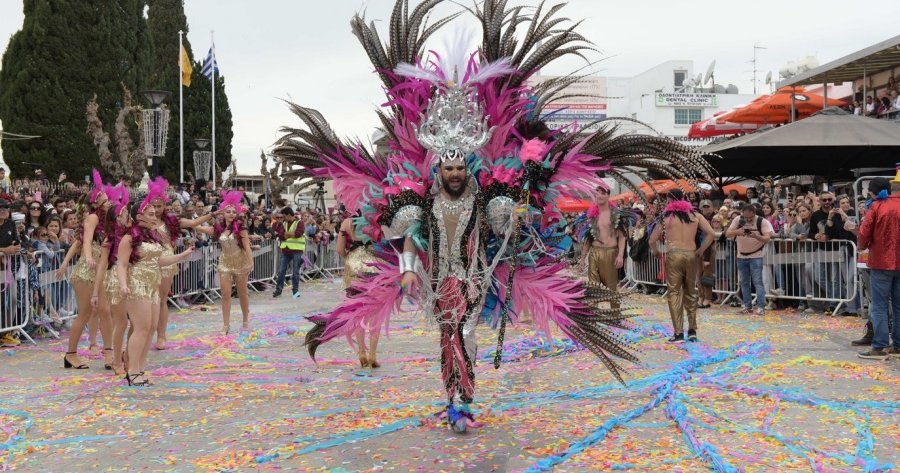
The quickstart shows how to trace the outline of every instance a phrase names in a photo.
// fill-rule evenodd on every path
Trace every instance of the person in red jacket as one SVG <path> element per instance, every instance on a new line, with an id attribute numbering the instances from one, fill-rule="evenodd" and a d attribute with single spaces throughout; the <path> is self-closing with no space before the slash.
<path id="1" fill-rule="evenodd" d="M 872 205 L 864 219 L 858 235 L 858 246 L 860 250 L 868 249 L 872 299 L 870 318 L 873 325 L 874 333 L 871 350 L 859 353 L 859 358 L 884 360 L 889 357 L 900 357 L 900 163 L 898 163 L 896 178 L 890 182 L 891 193 L 888 197 L 882 193 Z M 888 307 L 889 301 L 892 308 L 893 330 L 889 334 L 888 317 Z"/>

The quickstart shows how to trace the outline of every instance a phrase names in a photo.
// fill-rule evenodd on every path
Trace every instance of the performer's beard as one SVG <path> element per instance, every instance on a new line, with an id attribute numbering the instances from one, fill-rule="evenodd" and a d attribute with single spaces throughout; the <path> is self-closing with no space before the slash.
<path id="1" fill-rule="evenodd" d="M 461 197 L 465 192 L 467 188 L 467 177 L 463 177 L 456 181 L 448 179 L 442 179 L 443 188 L 446 193 L 451 197 L 456 199 Z"/>

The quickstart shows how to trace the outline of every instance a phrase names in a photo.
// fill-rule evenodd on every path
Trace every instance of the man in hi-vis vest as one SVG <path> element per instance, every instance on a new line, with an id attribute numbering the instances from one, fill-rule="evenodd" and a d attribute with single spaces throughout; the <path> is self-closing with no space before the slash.
<path id="1" fill-rule="evenodd" d="M 274 290 L 273 297 L 277 298 L 281 295 L 284 285 L 288 265 L 292 263 L 292 271 L 291 282 L 293 289 L 293 297 L 297 299 L 300 295 L 299 286 L 299 277 L 306 240 L 304 231 L 305 225 L 296 218 L 293 210 L 289 207 L 284 207 L 281 211 L 284 220 L 275 224 L 274 229 L 280 242 L 281 254 L 275 292 Z"/>

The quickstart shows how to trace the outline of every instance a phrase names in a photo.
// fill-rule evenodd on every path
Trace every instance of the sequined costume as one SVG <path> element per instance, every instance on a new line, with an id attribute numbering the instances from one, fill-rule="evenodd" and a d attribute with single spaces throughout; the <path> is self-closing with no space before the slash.
<path id="1" fill-rule="evenodd" d="M 147 240 L 142 242 L 137 248 L 138 260 L 129 265 L 128 272 L 128 284 L 130 291 L 129 300 L 147 300 L 159 304 L 159 288 L 161 281 L 159 258 L 164 254 L 164 246 L 154 241 Z"/>
<path id="2" fill-rule="evenodd" d="M 104 282 L 105 290 L 111 305 L 118 305 L 122 303 L 119 282 L 115 267 L 114 266 L 106 271 L 106 278 Z"/>
<path id="3" fill-rule="evenodd" d="M 79 282 L 90 284 L 94 283 L 96 275 L 96 270 L 89 269 L 85 257 L 80 257 L 74 266 L 70 278 L 70 282 L 74 283 Z M 101 244 L 95 241 L 91 243 L 92 255 L 95 259 L 95 261 L 99 258 L 101 249 Z"/>
<path id="4" fill-rule="evenodd" d="M 349 288 L 352 282 L 367 274 L 371 274 L 375 271 L 372 266 L 376 261 L 376 257 L 370 245 L 363 244 L 349 239 L 349 237 L 345 237 L 350 244 L 350 249 L 344 260 L 343 281 L 345 290 Z"/>
<path id="5" fill-rule="evenodd" d="M 359 15 L 350 22 L 384 85 L 388 103 L 379 113 L 389 153 L 377 154 L 358 141 L 340 140 L 320 112 L 291 103 L 291 110 L 305 123 L 305 129 L 283 128 L 286 133 L 272 152 L 283 162 L 303 168 L 290 176 L 331 179 L 339 201 L 352 213 L 361 212 L 354 222 L 357 238 L 373 244 L 376 271 L 351 283 L 350 296 L 330 313 L 309 318 L 317 325 L 305 336 L 311 357 L 321 343 L 355 334 L 361 328 L 386 326 L 403 298 L 400 283 L 411 272 L 423 283 L 414 297 L 440 330 L 441 373 L 447 396 L 447 423 L 457 432 L 474 419 L 468 405 L 474 398 L 475 327 L 481 319 L 499 331 L 494 365 L 499 368 L 506 323 L 530 312 L 535 328 L 551 335 L 551 321 L 565 335 L 593 352 L 620 382 L 622 367 L 612 357 L 636 361 L 625 340 L 615 331 L 627 329 L 630 315 L 617 308 L 599 309 L 600 302 L 617 302 L 623 297 L 598 285 L 568 276 L 563 258 L 573 240 L 562 232 L 565 222 L 556 204 L 560 197 L 580 198 L 609 177 L 637 191 L 616 166 L 643 167 L 670 177 L 707 176 L 709 168 L 695 150 L 655 134 L 617 133 L 616 127 L 593 123 L 550 130 L 542 120 L 549 104 L 582 78 L 574 74 L 536 83 L 528 82 L 542 67 L 559 58 L 591 48 L 582 36 L 561 25 L 568 20 L 556 17 L 557 7 L 546 11 L 510 6 L 501 0 L 486 0 L 470 11 L 484 28 L 481 45 L 456 44 L 449 50 L 426 58 L 425 39 L 443 26 L 427 27 L 421 22 L 438 2 L 428 2 L 409 9 L 405 0 L 397 1 L 389 24 L 390 36 L 380 35 Z M 444 172 L 465 174 L 467 181 L 461 194 L 452 194 L 440 179 Z"/>
<path id="6" fill-rule="evenodd" d="M 221 252 L 218 268 L 219 273 L 229 275 L 236 276 L 248 272 L 249 264 L 245 251 L 240 248 L 238 241 L 239 235 L 229 234 L 226 236 L 220 236 L 219 241 Z"/>

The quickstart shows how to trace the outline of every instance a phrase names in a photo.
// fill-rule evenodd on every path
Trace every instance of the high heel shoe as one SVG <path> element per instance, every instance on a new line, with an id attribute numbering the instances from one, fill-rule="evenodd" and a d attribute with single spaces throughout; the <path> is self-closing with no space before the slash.
<path id="1" fill-rule="evenodd" d="M 90 367 L 83 363 L 76 366 L 71 363 L 68 359 L 68 355 L 75 354 L 77 355 L 77 352 L 67 352 L 64 356 L 64 369 L 87 369 Z"/>
<path id="2" fill-rule="evenodd" d="M 125 379 L 129 386 L 147 387 L 152 385 L 149 380 L 145 378 L 144 380 L 139 382 L 135 381 L 138 378 L 144 375 L 143 371 L 133 375 L 128 374 L 126 370 Z"/>
<path id="3" fill-rule="evenodd" d="M 100 351 L 99 345 L 95 344 L 92 343 L 89 347 L 89 355 L 92 357 L 98 357 L 101 353 L 101 349 Z"/>
<path id="4" fill-rule="evenodd" d="M 374 358 L 369 360 L 369 366 L 372 368 L 380 368 L 381 365 L 380 365 Z"/>
<path id="5" fill-rule="evenodd" d="M 157 337 L 156 348 L 156 349 L 161 351 L 166 349 L 166 345 L 167 339 L 164 337 Z"/>
<path id="6" fill-rule="evenodd" d="M 366 356 L 366 355 L 361 354 L 360 356 L 359 354 L 359 360 L 361 367 L 362 368 L 366 368 L 370 367 L 370 365 L 369 361 Z"/>
<path id="7" fill-rule="evenodd" d="M 104 354 L 107 352 L 111 352 L 114 350 L 111 348 L 105 348 L 103 349 L 104 355 L 104 366 L 105 370 L 111 370 L 113 369 L 113 365 L 112 361 L 107 361 L 107 358 L 112 358 L 112 356 L 108 357 Z"/>
<path id="8" fill-rule="evenodd" d="M 230 330 L 230 326 L 228 325 L 224 325 L 222 331 L 224 336 L 226 336 L 229 334 Z"/>

